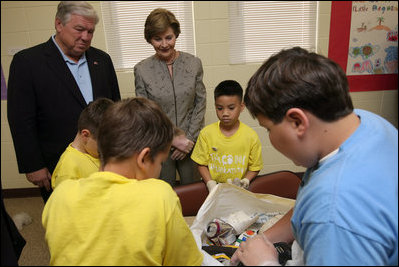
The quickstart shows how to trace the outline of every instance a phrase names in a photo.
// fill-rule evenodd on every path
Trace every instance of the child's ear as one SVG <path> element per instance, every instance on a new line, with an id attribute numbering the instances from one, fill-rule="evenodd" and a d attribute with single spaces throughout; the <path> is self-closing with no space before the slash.
<path id="1" fill-rule="evenodd" d="M 80 134 L 84 137 L 87 138 L 91 136 L 91 134 L 90 130 L 86 129 L 82 129 L 84 130 L 81 130 Z"/>
<path id="2" fill-rule="evenodd" d="M 141 150 L 137 157 L 137 164 L 139 168 L 145 170 L 147 166 L 147 164 L 145 164 L 149 161 L 150 157 L 150 148 L 148 147 L 146 147 L 142 150 Z"/>
<path id="3" fill-rule="evenodd" d="M 80 131 L 80 135 L 82 138 L 83 143 L 86 144 L 87 144 L 88 141 L 90 136 L 91 136 L 91 134 L 89 130 L 88 129 L 84 129 Z"/>
<path id="4" fill-rule="evenodd" d="M 286 113 L 285 118 L 295 131 L 297 132 L 298 136 L 303 136 L 308 128 L 309 128 L 309 119 L 306 114 L 302 109 L 298 108 L 290 108 Z"/>
<path id="5" fill-rule="evenodd" d="M 241 102 L 240 107 L 241 105 L 240 110 L 240 112 L 243 112 L 245 108 L 245 106 L 244 102 Z"/>

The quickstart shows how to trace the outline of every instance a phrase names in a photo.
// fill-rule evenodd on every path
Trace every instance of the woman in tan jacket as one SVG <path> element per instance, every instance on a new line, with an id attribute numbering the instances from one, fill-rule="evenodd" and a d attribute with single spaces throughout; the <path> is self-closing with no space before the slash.
<path id="1" fill-rule="evenodd" d="M 154 47 L 155 54 L 139 62 L 134 68 L 136 96 L 146 97 L 158 103 L 177 128 L 182 129 L 182 134 L 175 136 L 169 157 L 162 167 L 160 178 L 174 186 L 176 179 L 176 169 L 179 173 L 181 184 L 188 184 L 200 178 L 194 164 L 190 157 L 191 151 L 200 131 L 204 125 L 204 118 L 206 107 L 206 89 L 203 82 L 203 70 L 201 60 L 193 55 L 175 49 L 175 44 L 180 32 L 180 25 L 173 13 L 165 9 L 157 8 L 150 13 L 145 22 L 145 40 Z"/>

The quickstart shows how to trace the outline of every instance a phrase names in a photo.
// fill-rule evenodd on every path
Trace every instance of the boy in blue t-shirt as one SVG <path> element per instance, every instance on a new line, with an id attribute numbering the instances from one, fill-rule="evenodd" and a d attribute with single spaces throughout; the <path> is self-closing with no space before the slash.
<path id="1" fill-rule="evenodd" d="M 244 98 L 244 102 L 251 113 L 268 132 L 269 138 L 273 146 L 296 164 L 307 168 L 298 191 L 295 207 L 274 225 L 263 233 L 242 243 L 231 259 L 233 264 L 239 261 L 246 265 L 265 265 L 278 264 L 276 251 L 272 243 L 279 242 L 291 243 L 295 240 L 303 251 L 305 265 L 355 266 L 368 265 L 398 265 L 398 131 L 394 126 L 380 116 L 364 110 L 354 110 L 345 73 L 338 64 L 323 56 L 310 52 L 298 47 L 279 52 L 268 59 L 256 72 L 249 81 Z"/>

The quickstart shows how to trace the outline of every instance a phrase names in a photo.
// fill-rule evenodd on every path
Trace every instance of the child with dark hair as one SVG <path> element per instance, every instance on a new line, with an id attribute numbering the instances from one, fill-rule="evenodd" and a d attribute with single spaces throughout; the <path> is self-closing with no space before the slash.
<path id="1" fill-rule="evenodd" d="M 247 189 L 251 180 L 256 177 L 263 165 L 262 157 L 261 144 L 257 133 L 251 128 L 240 121 L 239 117 L 245 106 L 242 101 L 243 94 L 243 90 L 240 84 L 233 80 L 224 80 L 215 88 L 214 95 L 216 113 L 219 119 L 218 122 L 208 125 L 201 131 L 191 157 L 198 165 L 198 170 L 203 180 L 206 184 L 209 192 L 219 183 L 230 182 Z"/>
<path id="2" fill-rule="evenodd" d="M 345 74 L 338 64 L 321 55 L 309 52 L 299 47 L 280 51 L 268 59 L 249 80 L 244 99 L 247 108 L 263 127 L 267 129 L 270 141 L 273 146 L 296 164 L 307 168 L 298 191 L 295 207 L 274 225 L 263 233 L 242 243 L 233 256 L 232 263 L 236 264 L 239 260 L 245 265 L 269 265 L 278 264 L 276 249 L 272 243 L 281 242 L 291 243 L 295 240 L 303 252 L 304 265 L 328 266 L 398 265 L 398 130 L 382 117 L 367 111 L 353 108 L 348 82 Z"/>
<path id="3" fill-rule="evenodd" d="M 78 131 L 72 143 L 67 148 L 61 156 L 51 177 L 51 184 L 53 189 L 63 181 L 67 179 L 79 179 L 83 177 L 87 177 L 91 174 L 99 170 L 100 163 L 98 155 L 97 146 L 98 128 L 105 110 L 114 102 L 107 98 L 98 98 L 87 106 L 81 113 L 78 120 Z"/>
<path id="4" fill-rule="evenodd" d="M 174 125 L 156 103 L 148 99 L 137 97 L 122 100 L 113 104 L 104 114 L 98 133 L 98 147 L 101 164 L 101 170 L 84 179 L 74 180 L 70 179 L 65 181 L 57 187 L 45 206 L 42 218 L 43 225 L 46 230 L 45 236 L 51 255 L 50 265 L 93 265 L 120 266 L 124 265 L 147 266 L 156 266 L 160 265 L 181 266 L 201 265 L 203 257 L 188 226 L 183 217 L 179 198 L 168 183 L 158 178 L 161 170 L 162 164 L 168 157 L 174 135 Z"/>

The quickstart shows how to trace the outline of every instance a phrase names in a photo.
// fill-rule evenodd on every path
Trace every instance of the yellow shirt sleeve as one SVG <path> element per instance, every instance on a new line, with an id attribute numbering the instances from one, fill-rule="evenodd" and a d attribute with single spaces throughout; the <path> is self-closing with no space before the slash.
<path id="1" fill-rule="evenodd" d="M 259 138 L 255 131 L 252 140 L 251 148 L 249 156 L 248 170 L 251 171 L 260 171 L 263 167 L 262 148 L 262 146 Z"/>
<path id="2" fill-rule="evenodd" d="M 95 158 L 88 154 L 81 152 L 69 145 L 61 156 L 59 161 L 56 166 L 51 178 L 51 183 L 53 190 L 62 182 L 68 179 L 77 179 L 84 178 L 89 176 L 93 173 L 99 170 L 100 162 L 98 158 Z"/>
<path id="3" fill-rule="evenodd" d="M 167 235 L 165 248 L 166 248 L 164 261 L 162 265 L 171 266 L 197 266 L 201 265 L 203 260 L 203 256 L 196 244 L 195 240 L 192 233 L 182 215 L 181 206 L 179 201 L 172 213 L 170 219 L 167 223 L 166 230 Z"/>
<path id="4" fill-rule="evenodd" d="M 208 146 L 206 140 L 205 136 L 204 138 L 204 133 L 205 132 L 201 131 L 197 139 L 195 146 L 191 155 L 191 159 L 198 164 L 207 166 L 209 161 L 209 157 Z"/>

